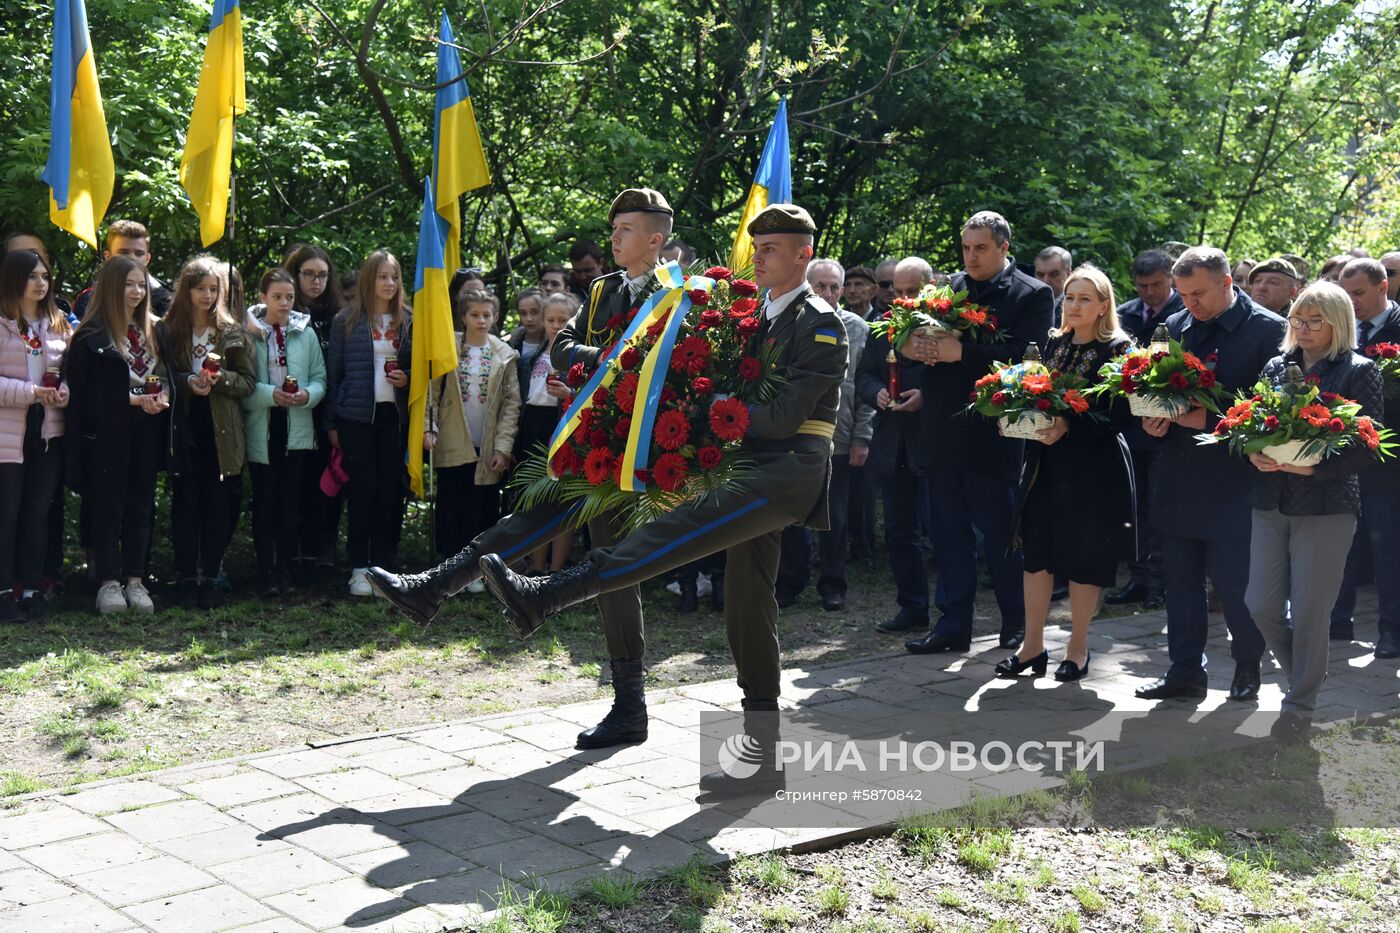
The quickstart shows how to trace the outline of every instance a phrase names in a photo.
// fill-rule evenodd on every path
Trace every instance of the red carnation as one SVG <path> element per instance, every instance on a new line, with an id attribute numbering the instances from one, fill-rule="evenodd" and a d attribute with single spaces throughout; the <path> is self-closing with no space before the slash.
<path id="1" fill-rule="evenodd" d="M 737 329 L 740 335 L 746 338 L 752 336 L 758 332 L 761 326 L 761 322 L 755 317 L 747 317 L 740 320 L 737 325 Z"/>
<path id="2" fill-rule="evenodd" d="M 755 282 L 745 279 L 734 279 L 730 285 L 732 292 L 743 297 L 752 297 L 758 295 L 758 287 Z"/>
<path id="3" fill-rule="evenodd" d="M 592 395 L 592 402 L 594 406 L 601 408 L 607 404 L 609 397 L 608 391 L 605 387 L 599 386 Z"/>
<path id="4" fill-rule="evenodd" d="M 703 312 L 700 317 L 699 326 L 700 329 L 705 329 L 717 327 L 723 322 L 724 317 L 721 311 L 710 309 Z"/>
<path id="5" fill-rule="evenodd" d="M 1393 344 L 1387 344 L 1382 351 L 1382 357 L 1389 359 L 1394 359 L 1400 356 L 1400 346 Z"/>
<path id="6" fill-rule="evenodd" d="M 742 297 L 734 300 L 731 304 L 729 316 L 736 319 L 748 317 L 754 313 L 757 309 L 757 299 L 746 297 Z"/>
<path id="7" fill-rule="evenodd" d="M 741 360 L 738 367 L 738 373 L 741 378 L 748 382 L 754 382 L 761 378 L 762 372 L 762 366 L 760 362 L 757 358 L 745 356 Z"/>
<path id="8" fill-rule="evenodd" d="M 673 351 L 671 362 L 671 368 L 679 372 L 684 372 L 693 375 L 698 374 L 705 366 L 709 358 L 711 348 L 709 342 L 705 338 L 697 336 L 691 336 L 680 342 Z"/>
<path id="9" fill-rule="evenodd" d="M 589 446 L 593 448 L 606 448 L 608 441 L 608 436 L 606 432 L 597 428 L 595 428 L 589 431 L 588 440 Z"/>
<path id="10" fill-rule="evenodd" d="M 713 382 L 709 377 L 697 377 L 691 382 L 690 387 L 692 392 L 697 395 L 708 395 L 713 389 Z"/>
<path id="11" fill-rule="evenodd" d="M 1120 383 L 1120 387 L 1123 392 L 1127 394 L 1132 394 L 1137 388 L 1136 384 L 1132 378 L 1128 376 L 1122 376 Z"/>
<path id="12" fill-rule="evenodd" d="M 612 330 L 619 330 L 623 328 L 625 324 L 624 316 L 619 313 L 610 317 L 605 324 L 605 329 Z"/>
<path id="13" fill-rule="evenodd" d="M 1006 403 L 1007 397 L 1005 392 L 998 391 L 992 395 L 991 400 L 992 404 L 998 406 L 1002 406 Z"/>
<path id="14" fill-rule="evenodd" d="M 654 438 L 657 444 L 665 450 L 672 451 L 677 450 L 685 444 L 689 436 L 690 426 L 683 412 L 676 410 L 672 410 L 664 413 L 657 419 L 654 431 Z"/>
<path id="15" fill-rule="evenodd" d="M 611 453 L 605 448 L 594 448 L 586 457 L 584 463 L 584 472 L 590 484 L 598 485 L 609 479 L 613 471 L 613 459 Z"/>
<path id="16" fill-rule="evenodd" d="M 587 380 L 584 364 L 580 362 L 570 366 L 566 375 L 566 382 L 569 387 L 576 388 L 582 386 Z"/>
<path id="17" fill-rule="evenodd" d="M 691 301 L 692 305 L 699 307 L 703 307 L 709 304 L 710 300 L 710 293 L 702 289 L 696 289 L 686 292 Z"/>
<path id="18" fill-rule="evenodd" d="M 675 492 L 683 486 L 687 475 L 687 468 L 685 459 L 677 453 L 667 453 L 659 457 L 655 465 L 653 473 L 656 484 L 662 489 L 669 492 Z"/>
<path id="19" fill-rule="evenodd" d="M 1199 374 L 1198 380 L 1199 384 L 1202 388 L 1211 388 L 1216 384 L 1217 378 L 1213 371 L 1208 370 Z"/>
<path id="20" fill-rule="evenodd" d="M 1188 381 L 1185 375 L 1180 372 L 1175 372 L 1169 375 L 1168 381 L 1171 387 L 1178 390 L 1185 390 L 1188 386 Z"/>
<path id="21" fill-rule="evenodd" d="M 614 428 L 614 435 L 620 439 L 624 439 L 628 437 L 632 421 L 627 417 L 623 417 L 618 420 Z"/>
<path id="22" fill-rule="evenodd" d="M 697 457 L 700 467 L 705 470 L 712 470 L 720 464 L 722 457 L 722 452 L 718 447 L 712 446 L 707 446 L 699 449 L 697 453 Z"/>
<path id="23" fill-rule="evenodd" d="M 1043 412 L 1048 411 L 1051 407 L 1051 400 L 1043 398 L 1036 401 L 1036 406 L 1038 410 Z"/>
<path id="24" fill-rule="evenodd" d="M 703 273 L 703 277 L 718 280 L 727 280 L 732 279 L 733 273 L 729 268 L 721 266 L 708 267 Z"/>
<path id="25" fill-rule="evenodd" d="M 626 373 L 618 383 L 614 391 L 614 397 L 617 408 L 622 412 L 630 414 L 634 408 L 639 379 L 635 373 Z"/>
<path id="26" fill-rule="evenodd" d="M 1340 433 L 1345 432 L 1346 426 L 1342 419 L 1338 418 L 1332 418 L 1328 423 L 1329 430 L 1333 433 Z"/>
<path id="27" fill-rule="evenodd" d="M 1275 415 L 1270 415 L 1265 418 L 1264 425 L 1265 430 L 1270 431 L 1276 430 L 1279 426 L 1279 420 Z"/>
<path id="28" fill-rule="evenodd" d="M 745 435 L 749 426 L 749 414 L 747 406 L 739 399 L 729 398 L 714 402 L 711 406 L 709 420 L 712 431 L 723 441 L 738 441 Z"/>
<path id="29" fill-rule="evenodd" d="M 622 352 L 620 356 L 620 363 L 623 369 L 628 370 L 635 369 L 642 359 L 640 351 L 634 346 L 628 346 Z"/>

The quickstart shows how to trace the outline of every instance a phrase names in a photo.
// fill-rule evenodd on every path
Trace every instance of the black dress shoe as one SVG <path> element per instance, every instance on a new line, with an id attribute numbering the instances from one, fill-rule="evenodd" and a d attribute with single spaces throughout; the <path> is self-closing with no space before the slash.
<path id="1" fill-rule="evenodd" d="M 1016 630 L 1004 630 L 1000 633 L 999 642 L 999 647 L 1003 649 L 1012 649 L 1017 648 L 1024 642 L 1024 629 Z"/>
<path id="2" fill-rule="evenodd" d="M 514 573 L 498 555 L 488 554 L 481 559 L 482 576 L 489 591 L 503 606 L 508 623 L 522 639 L 531 637 L 548 616 L 597 596 L 602 589 L 596 566 L 591 560 L 584 560 L 570 568 L 541 577 L 525 577 Z"/>
<path id="3" fill-rule="evenodd" d="M 888 633 L 901 633 L 909 631 L 919 631 L 927 629 L 929 624 L 927 620 L 922 620 L 904 616 L 902 613 L 886 621 L 879 623 L 876 627 L 877 631 Z"/>
<path id="4" fill-rule="evenodd" d="M 1092 656 L 1089 651 L 1082 667 L 1066 658 L 1061 662 L 1053 676 L 1057 682 L 1070 682 L 1079 680 L 1087 674 Z"/>
<path id="5" fill-rule="evenodd" d="M 1147 587 L 1139 583 L 1131 583 L 1119 589 L 1112 591 L 1105 596 L 1104 603 L 1111 605 L 1119 605 L 1143 602 L 1149 595 Z"/>
<path id="6" fill-rule="evenodd" d="M 1387 630 L 1380 633 L 1373 655 L 1378 659 L 1389 659 L 1400 658 L 1400 631 L 1394 630 Z"/>
<path id="7" fill-rule="evenodd" d="M 845 608 L 845 599 L 844 595 L 838 594 L 829 594 L 822 597 L 821 605 L 824 611 L 839 611 Z"/>
<path id="8" fill-rule="evenodd" d="M 1157 611 L 1163 609 L 1165 605 L 1164 594 L 1159 590 L 1150 591 L 1141 601 L 1141 606 L 1144 611 Z"/>
<path id="9" fill-rule="evenodd" d="M 1039 654 L 1027 660 L 1021 660 L 1018 655 L 1014 654 L 1004 659 L 995 666 L 995 676 L 1004 679 L 1015 678 L 1029 668 L 1032 672 L 1032 676 L 1036 677 L 1043 676 L 1047 669 L 1049 658 L 1048 650 L 1044 650 Z"/>
<path id="10" fill-rule="evenodd" d="M 1229 699 L 1237 701 L 1252 701 L 1257 699 L 1260 687 L 1260 662 L 1241 662 L 1237 664 L 1228 695 Z"/>
<path id="11" fill-rule="evenodd" d="M 1201 699 L 1207 697 L 1207 687 L 1205 683 L 1182 680 L 1175 680 L 1165 677 L 1139 688 L 1135 692 L 1135 696 L 1144 699 L 1194 698 Z"/>
<path id="12" fill-rule="evenodd" d="M 967 651 L 970 647 L 970 642 L 966 640 L 959 640 L 950 635 L 931 632 L 923 638 L 905 641 L 905 647 L 910 653 L 921 654 L 939 653 L 951 651 Z"/>
<path id="13" fill-rule="evenodd" d="M 473 545 L 469 544 L 446 561 L 422 573 L 398 575 L 378 567 L 369 567 L 367 577 L 373 590 L 392 604 L 394 608 L 422 625 L 430 623 L 445 600 L 458 594 L 481 577 L 480 556 Z"/>

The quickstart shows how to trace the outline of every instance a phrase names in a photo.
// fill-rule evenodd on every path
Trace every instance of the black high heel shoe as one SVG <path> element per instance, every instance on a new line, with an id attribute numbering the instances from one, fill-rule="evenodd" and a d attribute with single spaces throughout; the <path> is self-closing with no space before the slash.
<path id="1" fill-rule="evenodd" d="M 1015 678 L 1029 668 L 1034 676 L 1043 676 L 1046 672 L 1049 659 L 1048 650 L 1044 650 L 1038 655 L 1025 661 L 1021 661 L 1017 654 L 1012 654 L 995 666 L 995 675 L 999 678 Z"/>
<path id="2" fill-rule="evenodd" d="M 1056 681 L 1061 682 L 1077 681 L 1087 674 L 1092 656 L 1091 652 L 1086 652 L 1086 659 L 1082 667 L 1069 660 L 1062 661 L 1053 676 Z"/>

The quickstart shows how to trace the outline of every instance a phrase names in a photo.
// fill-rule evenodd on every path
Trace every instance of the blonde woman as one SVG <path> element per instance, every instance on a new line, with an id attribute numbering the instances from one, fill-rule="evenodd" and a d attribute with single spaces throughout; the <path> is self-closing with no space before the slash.
<path id="1" fill-rule="evenodd" d="M 1119 560 L 1129 560 L 1135 555 L 1134 499 L 1130 453 L 1104 402 L 1092 407 L 1086 400 L 1077 413 L 1057 417 L 1037 441 L 1028 442 L 1019 490 L 1017 532 L 1023 546 L 1026 635 L 1019 651 L 996 665 L 997 677 L 1014 677 L 1029 669 L 1036 675 L 1045 674 L 1050 656 L 1044 644 L 1044 629 L 1056 574 L 1068 578 L 1073 627 L 1063 659 L 1054 675 L 1057 681 L 1075 681 L 1087 674 L 1090 656 L 1086 640 L 1101 588 L 1114 585 Z M 1117 319 L 1112 285 L 1101 270 L 1086 264 L 1075 269 L 1067 278 L 1059 327 L 1052 330 L 1042 356 L 1050 370 L 1073 374 L 1095 383 L 1100 366 L 1132 345 Z"/>
<path id="2" fill-rule="evenodd" d="M 1300 733 L 1289 729 L 1307 723 L 1328 667 L 1330 613 L 1338 595 L 1360 504 L 1358 471 L 1370 455 L 1363 445 L 1355 442 L 1313 467 L 1278 462 L 1262 451 L 1249 456 L 1259 473 L 1251 493 L 1252 512 L 1249 578 L 1244 600 L 1265 642 L 1279 662 L 1289 683 L 1281 709 L 1294 715 L 1281 720 L 1286 738 Z M 1356 352 L 1356 327 L 1348 294 L 1335 284 L 1318 282 L 1305 289 L 1292 304 L 1280 355 L 1266 364 L 1260 379 L 1281 385 L 1289 364 L 1295 365 L 1322 390 L 1360 402 L 1363 413 L 1377 420 L 1383 415 L 1382 378 L 1374 362 Z"/>

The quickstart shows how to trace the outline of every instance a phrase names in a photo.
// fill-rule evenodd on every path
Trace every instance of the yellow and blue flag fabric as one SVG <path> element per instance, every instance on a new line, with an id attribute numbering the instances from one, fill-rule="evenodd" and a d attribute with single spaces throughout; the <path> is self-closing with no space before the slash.
<path id="1" fill-rule="evenodd" d="M 234 142 L 234 116 L 246 112 L 244 61 L 239 0 L 214 0 L 202 69 L 179 171 L 179 178 L 200 220 L 201 239 L 206 248 L 224 236 L 230 189 L 230 179 Z"/>
<path id="2" fill-rule="evenodd" d="M 759 165 L 745 205 L 730 255 L 729 268 L 736 270 L 746 269 L 752 262 L 754 250 L 752 239 L 747 230 L 748 224 L 771 203 L 792 203 L 791 165 L 787 121 L 786 99 L 781 101 L 766 141 Z"/>
<path id="3" fill-rule="evenodd" d="M 447 260 L 454 271 L 460 260 L 460 196 L 466 192 L 489 184 L 491 180 L 468 86 L 462 68 L 452 32 L 445 11 L 441 19 L 437 63 L 433 171 L 436 211 L 445 223 L 444 247 Z"/>
<path id="4" fill-rule="evenodd" d="M 449 273 L 445 265 L 441 224 L 435 210 L 431 178 L 425 178 L 414 289 L 411 360 L 410 364 L 408 469 L 411 488 L 420 499 L 424 496 L 422 482 L 424 418 L 431 381 L 455 371 L 459 365 L 449 293 Z"/>
<path id="5" fill-rule="evenodd" d="M 41 177 L 50 189 L 49 208 L 52 223 L 98 249 L 98 232 L 114 191 L 114 162 L 88 30 L 84 0 L 56 0 L 54 11 L 54 43 L 52 61 L 51 112 L 51 139 L 47 162 Z"/>

